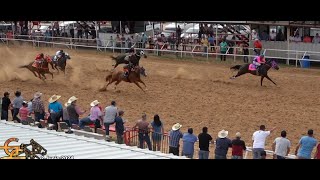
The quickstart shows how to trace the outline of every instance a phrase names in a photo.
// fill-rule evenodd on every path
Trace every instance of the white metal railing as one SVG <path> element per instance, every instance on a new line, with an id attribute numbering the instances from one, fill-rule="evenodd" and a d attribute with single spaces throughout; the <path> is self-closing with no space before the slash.
<path id="1" fill-rule="evenodd" d="M 114 43 L 119 42 L 115 40 L 104 40 L 96 38 L 96 39 L 75 38 L 57 37 L 36 36 L 26 35 L 13 35 L 13 38 L 8 38 L 5 34 L 1 36 L 0 40 L 8 44 L 10 40 L 11 41 L 30 42 L 35 46 L 40 46 L 40 43 L 52 45 L 54 48 L 54 45 L 63 45 L 71 49 L 75 49 L 78 47 L 95 48 L 100 51 L 109 49 L 113 51 L 118 50 L 123 50 L 128 49 L 127 44 L 128 46 L 128 41 L 120 41 L 120 46 L 115 48 Z M 219 55 L 233 56 L 235 61 L 237 57 L 242 57 L 246 56 L 249 58 L 253 58 L 256 56 L 251 53 L 248 55 L 239 54 L 241 47 L 235 46 L 233 47 L 228 47 L 227 52 L 232 48 L 234 49 L 233 54 L 223 54 L 217 51 L 221 48 L 219 46 L 208 46 L 206 52 L 202 51 L 196 51 L 196 49 L 203 49 L 204 45 L 192 44 L 180 44 L 180 47 L 183 46 L 190 48 L 190 51 L 186 51 L 173 49 L 174 50 L 164 49 L 165 46 L 170 47 L 169 43 L 164 44 L 159 48 L 155 42 L 153 49 L 139 48 L 135 49 L 141 49 L 147 51 L 152 51 L 156 54 L 159 54 L 159 52 L 171 53 L 175 54 L 179 53 L 181 57 L 187 54 L 195 55 L 199 54 L 205 56 L 209 59 L 209 56 L 216 56 L 217 59 Z M 304 59 L 306 55 L 319 55 L 320 58 L 320 52 L 310 51 L 284 50 L 282 49 L 264 49 L 263 53 L 266 58 L 270 58 L 287 60 L 287 64 L 290 61 L 295 61 L 296 68 L 298 66 L 298 62 Z M 289 55 L 287 57 L 273 56 L 267 55 L 271 51 L 284 52 Z M 320 62 L 320 59 L 311 59 L 311 58 L 307 61 Z M 215 49 L 215 52 L 208 52 L 212 47 Z M 132 42 L 133 45 L 141 44 L 141 42 Z M 251 52 L 255 49 L 253 48 L 246 48 Z M 289 57 L 290 54 L 294 54 L 296 57 Z M 105 46 L 101 46 L 101 44 L 106 44 Z M 82 44 L 86 42 L 88 44 Z"/>

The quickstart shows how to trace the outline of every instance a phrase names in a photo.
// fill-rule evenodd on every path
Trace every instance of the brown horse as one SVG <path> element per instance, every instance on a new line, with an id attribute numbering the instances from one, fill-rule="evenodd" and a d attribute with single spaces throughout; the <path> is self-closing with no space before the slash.
<path id="1" fill-rule="evenodd" d="M 146 70 L 142 67 L 136 66 L 133 71 L 131 71 L 128 77 L 124 77 L 124 72 L 120 70 L 118 70 L 110 71 L 108 75 L 106 76 L 106 80 L 108 83 L 105 88 L 106 90 L 108 86 L 114 82 L 116 82 L 115 84 L 115 88 L 116 90 L 116 86 L 122 81 L 131 83 L 135 83 L 144 93 L 146 91 L 137 83 L 139 82 L 143 84 L 146 87 L 145 83 L 141 80 L 140 75 L 140 74 L 146 77 L 147 77 Z"/>
<path id="2" fill-rule="evenodd" d="M 53 73 L 49 71 L 49 63 L 51 66 L 53 70 L 54 68 L 53 63 L 51 59 L 52 58 L 46 57 L 42 64 L 41 63 L 40 67 L 36 67 L 35 62 L 32 62 L 27 65 L 21 66 L 18 68 L 26 68 L 32 72 L 35 76 L 36 77 L 38 77 L 43 80 L 46 79 L 45 73 L 46 74 L 51 74 L 53 80 Z M 38 76 L 36 74 L 37 72 Z M 42 75 L 43 79 L 41 77 Z"/>

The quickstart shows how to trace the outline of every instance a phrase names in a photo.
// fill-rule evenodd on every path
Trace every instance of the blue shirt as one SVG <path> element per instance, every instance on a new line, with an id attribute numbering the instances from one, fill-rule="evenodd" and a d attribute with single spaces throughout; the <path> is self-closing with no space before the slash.
<path id="1" fill-rule="evenodd" d="M 232 147 L 232 141 L 230 139 L 226 138 L 218 138 L 217 140 L 216 138 L 216 143 L 215 154 L 221 156 L 226 156 L 228 151 L 228 148 Z"/>
<path id="2" fill-rule="evenodd" d="M 62 103 L 55 101 L 57 102 L 50 103 L 48 107 L 49 112 L 51 113 L 52 111 L 56 113 L 57 113 L 63 110 L 63 108 L 61 104 Z"/>
<path id="3" fill-rule="evenodd" d="M 300 147 L 297 155 L 300 157 L 302 157 L 307 159 L 311 159 L 311 154 L 313 149 L 316 145 L 317 144 L 317 140 L 315 138 L 307 136 L 304 136 L 300 139 L 299 144 L 301 145 Z"/>
<path id="4" fill-rule="evenodd" d="M 179 146 L 179 142 L 180 140 L 183 136 L 183 134 L 178 130 L 175 131 L 171 130 L 169 134 L 170 138 L 169 139 L 169 146 L 172 147 L 177 147 Z"/>
<path id="5" fill-rule="evenodd" d="M 208 41 L 210 44 L 210 45 L 214 44 L 214 38 L 213 37 L 209 37 L 208 40 Z"/>
<path id="6" fill-rule="evenodd" d="M 197 140 L 197 137 L 195 135 L 187 133 L 186 132 L 183 136 L 182 141 L 183 139 L 183 154 L 192 155 L 194 154 L 194 145 Z"/>
<path id="7" fill-rule="evenodd" d="M 154 122 L 155 121 L 151 122 L 151 126 L 153 127 L 154 131 L 153 132 L 160 134 L 162 134 L 162 129 L 163 125 L 162 121 L 160 126 L 156 126 Z"/>

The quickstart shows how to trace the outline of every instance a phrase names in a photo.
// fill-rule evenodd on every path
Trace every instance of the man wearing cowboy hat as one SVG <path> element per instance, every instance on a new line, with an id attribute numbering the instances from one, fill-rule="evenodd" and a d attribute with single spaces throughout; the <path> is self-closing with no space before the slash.
<path id="1" fill-rule="evenodd" d="M 67 112 L 69 116 L 70 125 L 74 124 L 78 125 L 79 123 L 79 116 L 85 113 L 87 111 L 82 111 L 78 105 L 77 106 L 77 102 L 78 98 L 74 96 L 70 97 L 67 103 L 70 104 L 67 107 Z"/>
<path id="2" fill-rule="evenodd" d="M 184 136 L 183 135 L 180 130 L 180 129 L 182 126 L 181 124 L 177 123 L 172 126 L 172 129 L 169 134 L 169 153 L 172 153 L 174 155 L 179 156 L 179 147 L 180 147 L 179 143 L 180 139 Z"/>
<path id="3" fill-rule="evenodd" d="M 60 97 L 62 96 L 58 95 L 54 94 L 56 95 L 51 96 L 48 101 L 49 101 L 48 110 L 50 114 L 51 119 L 54 125 L 55 125 L 54 128 L 56 130 L 58 129 L 58 125 L 57 123 L 62 115 L 62 112 L 63 108 L 60 102 L 58 102 L 58 99 L 62 98 Z"/>
<path id="4" fill-rule="evenodd" d="M 90 116 L 84 118 L 80 120 L 79 125 L 80 129 L 83 129 L 86 124 L 95 124 L 95 129 L 101 126 L 100 122 L 102 119 L 103 114 L 98 106 L 100 102 L 98 100 L 94 100 L 94 101 L 90 103 L 91 108 L 90 111 Z"/>
<path id="5" fill-rule="evenodd" d="M 43 101 L 41 99 L 42 93 L 38 92 L 37 91 L 34 95 L 34 97 L 32 103 L 32 110 L 34 113 L 35 117 L 35 121 L 39 121 L 38 122 L 42 119 L 43 120 L 45 116 L 45 110 Z"/>
<path id="6" fill-rule="evenodd" d="M 226 156 L 228 151 L 229 150 L 227 149 L 232 147 L 232 143 L 230 139 L 228 137 L 227 139 L 228 133 L 228 131 L 223 130 L 218 133 L 218 138 L 216 140 L 215 157 L 215 159 L 227 159 Z"/>

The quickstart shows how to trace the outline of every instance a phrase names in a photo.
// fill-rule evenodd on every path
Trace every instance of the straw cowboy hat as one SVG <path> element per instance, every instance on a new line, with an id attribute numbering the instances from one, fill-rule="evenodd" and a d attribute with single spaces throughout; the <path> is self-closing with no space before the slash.
<path id="1" fill-rule="evenodd" d="M 42 95 L 42 93 L 38 92 L 37 91 L 34 95 L 34 97 L 35 99 L 41 97 Z"/>
<path id="2" fill-rule="evenodd" d="M 71 104 L 73 102 L 77 100 L 78 98 L 74 96 L 70 97 L 67 103 Z"/>
<path id="3" fill-rule="evenodd" d="M 48 101 L 50 102 L 48 103 L 52 103 L 58 100 L 61 96 L 59 95 L 54 95 L 50 97 Z"/>
<path id="4" fill-rule="evenodd" d="M 177 123 L 173 125 L 172 128 L 173 131 L 179 130 L 182 126 L 181 124 Z"/>
<path id="5" fill-rule="evenodd" d="M 90 107 L 91 105 L 92 107 L 98 105 L 100 102 L 98 100 L 94 100 L 94 101 L 90 103 Z"/>
<path id="6" fill-rule="evenodd" d="M 228 131 L 223 130 L 219 132 L 218 135 L 219 138 L 224 138 L 228 136 Z"/>
<path id="7" fill-rule="evenodd" d="M 241 137 L 241 136 L 240 132 L 237 132 L 236 135 L 236 137 Z"/>

